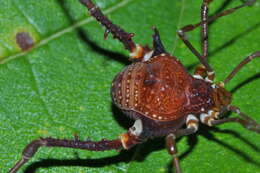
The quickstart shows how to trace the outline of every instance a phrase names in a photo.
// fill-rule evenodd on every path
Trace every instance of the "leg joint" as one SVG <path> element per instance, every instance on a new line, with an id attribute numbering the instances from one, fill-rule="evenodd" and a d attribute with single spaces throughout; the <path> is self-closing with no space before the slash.
<path id="1" fill-rule="evenodd" d="M 198 123 L 199 121 L 195 115 L 191 114 L 190 113 L 187 117 L 186 122 L 187 128 L 189 129 L 193 128 L 194 130 L 195 133 L 198 129 Z"/>

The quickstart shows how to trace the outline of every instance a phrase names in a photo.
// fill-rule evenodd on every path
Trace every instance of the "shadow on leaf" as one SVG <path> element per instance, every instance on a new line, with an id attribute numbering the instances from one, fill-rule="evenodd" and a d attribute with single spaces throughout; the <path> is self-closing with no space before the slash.
<path id="1" fill-rule="evenodd" d="M 97 44 L 91 40 L 89 38 L 86 31 L 80 28 L 77 28 L 76 31 L 80 40 L 82 40 L 86 45 L 86 46 L 90 47 L 93 51 L 99 54 L 104 56 L 105 57 L 109 60 L 114 60 L 121 63 L 122 64 L 127 65 L 130 63 L 127 57 L 122 54 L 112 51 L 105 49 L 101 47 Z M 74 21 L 72 17 L 69 13 L 69 11 L 66 5 L 65 0 L 58 0 L 57 3 L 59 3 L 63 10 L 64 14 L 66 14 L 67 17 L 71 25 L 72 24 L 73 24 L 77 21 Z M 123 46 L 122 47 L 123 49 Z"/>
<path id="2" fill-rule="evenodd" d="M 260 73 L 258 73 L 248 78 L 241 82 L 229 92 L 233 93 L 232 94 L 236 92 L 236 91 L 249 83 L 254 82 L 252 81 L 259 80 L 260 78 Z"/>
<path id="3" fill-rule="evenodd" d="M 156 138 L 148 141 L 133 148 L 127 151 L 121 151 L 118 155 L 101 158 L 87 159 L 82 159 L 77 157 L 74 159 L 45 159 L 34 163 L 28 166 L 25 173 L 34 173 L 39 168 L 44 168 L 64 166 L 76 166 L 98 168 L 116 164 L 123 162 L 127 163 L 131 161 L 136 161 L 143 162 L 149 154 L 157 150 L 161 150 L 165 148 L 165 143 L 163 138 Z M 211 132 L 228 134 L 242 141 L 247 145 L 257 152 L 259 152 L 260 149 L 238 133 L 234 131 L 230 130 L 221 130 L 215 127 L 209 127 L 201 125 L 199 130 L 197 134 L 188 136 L 188 142 L 189 148 L 180 155 L 180 159 L 184 159 L 186 157 L 191 154 L 194 149 L 199 141 L 196 135 L 204 136 L 208 140 L 214 142 L 233 152 L 247 162 L 256 165 L 260 168 L 260 162 L 254 160 L 246 153 L 238 149 L 227 143 L 216 138 Z M 128 64 L 127 58 L 122 55 L 105 49 L 100 47 L 90 40 L 89 39 L 85 31 L 78 29 L 77 31 L 80 38 L 97 53 L 104 55 L 110 59 L 113 59 L 120 62 L 124 64 Z M 119 109 L 112 105 L 112 109 L 115 118 L 121 126 L 127 129 L 131 126 L 133 122 L 126 117 Z M 252 31 L 253 27 L 241 34 L 235 37 L 229 42 L 211 52 L 212 55 L 233 43 L 240 37 L 245 35 Z M 251 81 L 259 78 L 259 73 L 241 83 L 231 91 L 234 92 L 240 88 L 244 85 Z M 63 0 L 58 1 L 65 12 L 73 24 L 73 21 L 69 14 L 64 2 Z M 172 165 L 171 162 L 168 166 L 168 172 L 172 172 Z M 259 27 L 260 23 L 254 26 L 255 27 Z M 228 4 L 231 1 L 227 1 L 224 2 Z M 225 7 L 226 5 L 222 5 Z"/>

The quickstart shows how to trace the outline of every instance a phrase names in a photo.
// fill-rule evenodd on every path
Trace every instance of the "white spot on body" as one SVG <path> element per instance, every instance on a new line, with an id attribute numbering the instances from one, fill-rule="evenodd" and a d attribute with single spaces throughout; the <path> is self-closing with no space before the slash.
<path id="1" fill-rule="evenodd" d="M 187 117 L 186 122 L 187 125 L 189 121 L 194 120 L 194 121 L 198 121 L 197 117 L 194 115 L 193 114 L 189 114 Z"/>
<path id="2" fill-rule="evenodd" d="M 196 132 L 198 129 L 198 120 L 196 116 L 192 114 L 189 114 L 187 117 L 186 122 L 187 128 L 194 128 Z"/>
<path id="3" fill-rule="evenodd" d="M 213 83 L 212 79 L 211 81 L 207 76 L 205 79 L 206 82 Z"/>
<path id="4" fill-rule="evenodd" d="M 208 113 L 208 115 L 212 115 L 213 111 L 211 110 L 209 110 Z"/>
<path id="5" fill-rule="evenodd" d="M 217 85 L 213 84 L 210 86 L 214 89 L 217 87 L 215 86 Z"/>
<path id="6" fill-rule="evenodd" d="M 154 51 L 151 51 L 149 52 L 144 55 L 143 61 L 147 61 L 151 58 Z"/>
<path id="7" fill-rule="evenodd" d="M 213 71 L 209 72 L 206 73 L 210 76 L 211 76 L 215 74 L 215 72 Z"/>
<path id="8" fill-rule="evenodd" d="M 155 114 L 151 115 L 155 118 L 158 116 Z"/>
<path id="9" fill-rule="evenodd" d="M 207 115 L 209 114 L 204 113 L 200 114 L 200 121 L 205 124 L 205 122 L 206 124 L 205 119 L 211 116 Z"/>
<path id="10" fill-rule="evenodd" d="M 160 56 L 167 56 L 165 55 L 167 54 L 164 53 L 160 54 Z"/>
<path id="11" fill-rule="evenodd" d="M 214 110 L 209 110 L 207 114 L 205 113 L 200 114 L 200 118 L 201 122 L 209 126 L 212 126 L 212 120 L 213 122 L 215 118 L 218 118 L 219 112 L 213 111 Z"/>
<path id="12" fill-rule="evenodd" d="M 193 75 L 194 78 L 199 79 L 203 79 L 201 75 Z"/>
<path id="13" fill-rule="evenodd" d="M 213 118 L 218 118 L 219 112 L 211 110 L 207 113 Z"/>
<path id="14" fill-rule="evenodd" d="M 138 136 L 142 133 L 143 129 L 142 121 L 139 119 L 137 120 L 136 120 L 133 126 L 129 129 L 130 133 L 136 136 Z"/>

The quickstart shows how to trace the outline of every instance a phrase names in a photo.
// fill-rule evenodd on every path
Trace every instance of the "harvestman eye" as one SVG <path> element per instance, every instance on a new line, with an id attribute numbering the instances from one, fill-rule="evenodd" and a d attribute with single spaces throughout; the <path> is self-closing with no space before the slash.
<path id="1" fill-rule="evenodd" d="M 92 140 L 82 141 L 78 138 L 72 139 L 42 138 L 33 141 L 24 148 L 21 159 L 10 169 L 9 173 L 15 173 L 35 154 L 40 147 L 60 147 L 73 148 L 96 151 L 128 149 L 149 139 L 156 137 L 166 137 L 166 149 L 172 157 L 172 163 L 176 173 L 181 173 L 175 140 L 179 137 L 195 133 L 199 128 L 199 120 L 203 123 L 209 126 L 213 126 L 229 122 L 234 122 L 240 124 L 247 129 L 260 134 L 260 125 L 243 112 L 237 107 L 232 105 L 232 96 L 230 92 L 225 89 L 225 85 L 248 63 L 254 59 L 260 57 L 260 51 L 256 51 L 240 62 L 222 82 L 214 83 L 215 73 L 213 69 L 208 62 L 208 23 L 209 23 L 221 17 L 229 15 L 239 9 L 253 4 L 256 0 L 249 0 L 239 6 L 229 9 L 211 17 L 208 16 L 209 4 L 214 0 L 203 0 L 201 8 L 201 21 L 195 24 L 185 26 L 178 31 L 177 34 L 187 47 L 198 59 L 201 65 L 197 67 L 193 76 L 187 73 L 187 71 L 177 58 L 166 51 L 160 38 L 159 32 L 154 26 L 153 44 L 152 48 L 135 43 L 132 39 L 135 35 L 127 32 L 111 22 L 91 0 L 79 0 L 94 18 L 106 28 L 104 37 L 106 38 L 110 32 L 115 39 L 119 40 L 129 52 L 132 64 L 124 68 L 114 79 L 111 91 L 114 104 L 127 116 L 135 120 L 134 124 L 127 132 L 120 135 L 118 139 L 111 140 L 91 141 Z M 200 27 L 201 28 L 202 52 L 200 53 L 191 43 L 186 37 L 186 33 Z M 237 113 L 237 117 L 222 118 L 218 115 L 227 111 Z"/>

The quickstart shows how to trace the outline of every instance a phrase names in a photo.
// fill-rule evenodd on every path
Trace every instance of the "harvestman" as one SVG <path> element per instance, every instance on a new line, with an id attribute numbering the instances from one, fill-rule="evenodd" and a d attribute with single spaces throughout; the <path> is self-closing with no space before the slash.
<path id="1" fill-rule="evenodd" d="M 188 25 L 182 28 L 178 31 L 178 35 L 190 50 L 199 60 L 201 65 L 197 67 L 193 76 L 187 73 L 185 69 L 178 59 L 166 52 L 160 38 L 158 30 L 154 27 L 153 44 L 153 48 L 136 44 L 132 39 L 134 34 L 126 32 L 103 15 L 99 8 L 94 5 L 91 0 L 80 0 L 81 3 L 87 7 L 91 15 L 105 27 L 105 38 L 110 33 L 123 44 L 130 53 L 130 60 L 134 62 L 122 70 L 115 78 L 113 82 L 111 92 L 114 103 L 121 109 L 123 113 L 136 120 L 134 124 L 126 133 L 120 135 L 118 139 L 113 140 L 89 141 L 82 141 L 77 137 L 74 139 L 69 139 L 41 138 L 33 141 L 24 148 L 22 158 L 9 172 L 14 173 L 32 157 L 37 152 L 38 148 L 43 146 L 50 147 L 63 147 L 74 148 L 97 151 L 128 149 L 151 138 L 155 137 L 166 136 L 166 145 L 168 152 L 173 158 L 173 164 L 177 173 L 181 173 L 176 146 L 175 139 L 181 136 L 187 135 L 197 132 L 199 121 L 209 126 L 213 126 L 228 122 L 236 122 L 248 129 L 260 133 L 260 125 L 253 120 L 239 109 L 231 104 L 231 93 L 224 89 L 224 85 L 228 83 L 240 69 L 253 59 L 260 56 L 260 51 L 257 51 L 244 59 L 240 64 L 236 66 L 223 82 L 214 83 L 214 71 L 208 63 L 208 23 L 220 17 L 228 15 L 243 7 L 251 5 L 256 1 L 250 0 L 241 5 L 222 12 L 212 17 L 208 17 L 208 11 L 211 0 L 203 0 L 201 8 L 201 22 L 193 25 Z M 193 30 L 201 26 L 202 54 L 196 50 L 187 38 L 185 33 Z M 236 112 L 240 117 L 222 118 L 219 115 L 226 111 Z M 186 124 L 186 128 L 182 127 Z"/>

